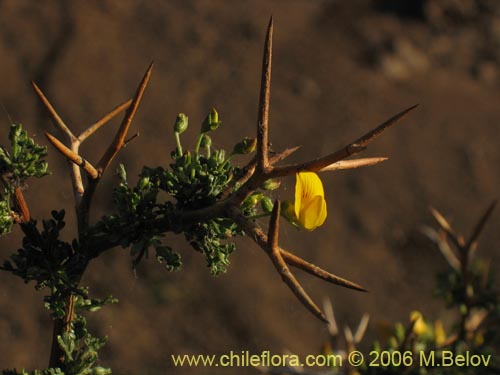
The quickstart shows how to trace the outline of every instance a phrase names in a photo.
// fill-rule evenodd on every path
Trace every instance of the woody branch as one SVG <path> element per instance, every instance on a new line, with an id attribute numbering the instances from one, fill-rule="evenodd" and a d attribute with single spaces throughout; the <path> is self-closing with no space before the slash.
<path id="1" fill-rule="evenodd" d="M 66 136 L 69 146 L 47 132 L 46 135 L 49 141 L 70 163 L 70 173 L 73 186 L 76 214 L 78 225 L 78 234 L 79 242 L 83 245 L 80 251 L 90 259 L 91 250 L 84 236 L 89 228 L 89 214 L 92 197 L 97 185 L 106 169 L 117 154 L 130 140 L 126 140 L 128 131 L 150 77 L 152 68 L 152 63 L 147 70 L 139 86 L 133 99 L 119 105 L 85 130 L 77 138 L 60 117 L 52 105 L 37 85 L 32 83 L 36 93 L 43 103 L 56 127 Z M 110 120 L 127 108 L 128 109 L 114 139 L 109 145 L 95 168 L 88 160 L 79 155 L 79 146 Z M 53 338 L 49 366 L 56 367 L 64 361 L 64 356 L 62 350 L 58 344 L 58 337 L 64 332 L 70 330 L 74 317 L 74 297 L 70 290 L 66 298 L 66 309 L 64 318 L 54 321 Z M 88 177 L 86 186 L 82 181 L 81 168 L 86 173 Z M 85 271 L 85 265 L 76 279 L 79 280 Z"/>

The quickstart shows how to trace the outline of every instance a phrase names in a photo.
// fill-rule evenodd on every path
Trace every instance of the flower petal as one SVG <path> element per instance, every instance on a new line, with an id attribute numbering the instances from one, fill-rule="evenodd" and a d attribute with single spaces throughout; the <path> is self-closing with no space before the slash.
<path id="1" fill-rule="evenodd" d="M 308 200 L 305 206 L 301 209 L 299 218 L 298 219 L 300 223 L 305 229 L 310 230 L 314 230 L 319 226 L 323 224 L 326 218 L 326 202 L 323 197 L 318 195 Z"/>
<path id="2" fill-rule="evenodd" d="M 327 214 L 326 202 L 324 198 L 324 191 L 322 183 L 317 174 L 313 172 L 301 172 L 296 174 L 295 201 L 295 213 L 297 218 L 303 227 L 309 230 L 312 230 L 323 224 L 326 218 Z"/>

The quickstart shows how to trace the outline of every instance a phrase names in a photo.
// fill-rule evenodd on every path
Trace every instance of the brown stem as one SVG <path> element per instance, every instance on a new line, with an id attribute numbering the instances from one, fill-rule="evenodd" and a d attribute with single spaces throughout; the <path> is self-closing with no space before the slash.
<path id="1" fill-rule="evenodd" d="M 62 335 L 65 332 L 70 332 L 72 328 L 71 325 L 74 319 L 75 312 L 74 307 L 75 297 L 69 291 L 65 299 L 65 304 L 66 308 L 65 315 L 63 319 L 58 319 L 54 320 L 54 324 L 53 328 L 52 339 L 51 351 L 49 363 L 50 368 L 60 367 L 61 364 L 64 363 L 64 354 L 63 350 L 59 347 L 58 337 Z"/>
<path id="2" fill-rule="evenodd" d="M 90 177 L 86 187 L 81 186 L 78 197 L 75 193 L 76 211 L 78 226 L 78 238 L 82 255 L 88 258 L 76 277 L 75 285 L 78 285 L 86 269 L 89 260 L 93 255 L 94 249 L 90 247 L 86 237 L 89 227 L 89 217 L 92 198 L 98 184 L 103 173 L 121 148 L 134 138 L 126 140 L 126 136 L 148 82 L 152 68 L 152 63 L 146 72 L 132 101 L 124 102 L 88 128 L 77 139 L 62 121 L 48 101 L 35 84 L 34 87 L 37 93 L 49 111 L 53 120 L 60 129 L 69 136 L 71 144 L 71 150 L 54 137 L 47 133 L 46 134 L 51 143 L 69 160 L 75 165 L 79 174 L 78 166 L 85 170 Z M 128 107 L 127 112 L 116 135 L 99 162 L 97 169 L 78 155 L 78 146 L 113 117 Z M 64 361 L 64 354 L 59 345 L 58 339 L 63 333 L 71 330 L 75 315 L 75 297 L 70 289 L 64 298 L 66 309 L 64 318 L 54 320 L 54 325 L 49 367 L 61 367 Z"/>
<path id="3" fill-rule="evenodd" d="M 19 222 L 22 223 L 26 223 L 30 221 L 31 219 L 29 209 L 27 204 L 24 198 L 24 196 L 20 187 L 16 187 L 14 192 L 15 200 L 15 205 L 18 210 L 19 210 L 20 216 Z"/>

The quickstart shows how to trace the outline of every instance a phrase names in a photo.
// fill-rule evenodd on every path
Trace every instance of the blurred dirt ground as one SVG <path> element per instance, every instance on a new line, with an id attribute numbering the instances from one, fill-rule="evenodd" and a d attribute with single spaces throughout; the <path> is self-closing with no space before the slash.
<path id="1" fill-rule="evenodd" d="M 421 105 L 399 125 L 370 146 L 363 156 L 387 156 L 391 160 L 372 168 L 324 175 L 329 214 L 325 226 L 308 234 L 285 226 L 281 234 L 285 247 L 331 271 L 368 287 L 369 295 L 333 287 L 297 272 L 299 279 L 315 299 L 332 298 L 339 323 L 354 325 L 365 311 L 371 314 L 370 338 L 383 321 L 406 320 L 411 309 L 419 309 L 432 318 L 447 316 L 442 304 L 431 297 L 435 273 L 447 266 L 438 252 L 420 233 L 420 225 L 434 225 L 428 209 L 431 204 L 450 218 L 454 226 L 467 234 L 477 217 L 498 194 L 500 155 L 500 3 L 493 1 L 270 1 L 50 1 L 0 0 L 0 100 L 6 111 L 2 116 L 0 137 L 4 144 L 10 119 L 21 123 L 45 145 L 44 131 L 54 129 L 31 89 L 30 80 L 36 81 L 68 124 L 78 132 L 131 95 L 150 61 L 155 60 L 153 75 L 132 129 L 141 135 L 122 152 L 110 172 L 121 162 L 127 164 L 130 177 L 136 176 L 142 165 L 166 165 L 174 144 L 170 128 L 178 112 L 190 115 L 191 127 L 183 142 L 192 144 L 198 125 L 212 106 L 217 107 L 224 125 L 213 137 L 216 146 L 229 148 L 243 136 L 252 136 L 255 128 L 263 37 L 270 14 L 275 18 L 273 77 L 271 100 L 271 139 L 275 150 L 300 144 L 304 146 L 292 160 L 317 157 L 337 149 L 394 114 L 414 104 Z M 170 354 L 198 353 L 214 354 L 245 350 L 281 352 L 285 348 L 302 355 L 316 353 L 327 336 L 326 329 L 293 298 L 265 255 L 250 240 L 240 240 L 227 275 L 211 277 L 201 256 L 190 249 L 182 238 L 168 238 L 183 254 L 184 270 L 170 275 L 151 259 L 133 273 L 127 249 L 116 249 L 92 264 L 84 280 L 98 297 L 113 293 L 121 302 L 92 315 L 90 322 L 96 333 L 109 336 L 109 343 L 101 354 L 102 364 L 114 368 L 114 374 L 254 374 L 254 369 L 171 369 Z M 35 292 L 7 273 L 0 276 L 0 368 L 42 368 L 47 365 L 52 324 L 42 305 L 43 292 Z M 54 175 L 31 184 L 26 196 L 35 218 L 47 218 L 52 208 L 67 208 L 69 239 L 74 225 L 71 188 L 64 161 L 50 149 L 49 162 Z M 499 215 L 497 211 L 482 237 L 479 252 L 498 264 Z M 92 161 L 97 160 L 116 128 L 118 119 L 100 134 L 100 138 L 83 148 L 83 156 Z M 94 204 L 95 218 L 110 209 L 110 186 L 117 179 L 109 172 Z M 18 230 L 0 244 L 2 261 L 17 247 Z M 286 199 L 293 195 L 292 179 L 274 196 Z"/>

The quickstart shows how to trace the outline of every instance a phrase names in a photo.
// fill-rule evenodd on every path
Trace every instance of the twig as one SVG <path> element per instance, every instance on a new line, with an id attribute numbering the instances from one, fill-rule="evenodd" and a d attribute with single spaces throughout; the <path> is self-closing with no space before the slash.
<path id="1" fill-rule="evenodd" d="M 138 137 L 139 137 L 140 133 L 138 132 L 136 133 L 129 138 L 124 141 L 124 143 L 123 148 L 127 146 L 127 145 Z"/>
<path id="2" fill-rule="evenodd" d="M 32 83 L 37 94 L 47 109 L 53 121 L 58 128 L 69 137 L 70 148 L 49 133 L 45 133 L 49 140 L 56 148 L 62 154 L 71 162 L 72 171 L 71 173 L 75 198 L 76 213 L 78 224 L 78 240 L 82 245 L 79 251 L 88 256 L 92 257 L 95 251 L 88 240 L 89 218 L 90 206 L 93 194 L 102 175 L 105 170 L 121 148 L 137 136 L 137 134 L 125 141 L 126 135 L 143 94 L 151 73 L 152 63 L 145 74 L 133 100 L 122 103 L 95 123 L 82 132 L 78 138 L 74 136 L 36 84 Z M 128 110 L 113 141 L 107 149 L 96 168 L 78 154 L 80 144 L 100 128 L 107 122 L 128 106 Z M 73 290 L 68 290 L 68 294 L 65 298 L 66 311 L 63 318 L 56 319 L 54 323 L 53 338 L 50 360 L 50 366 L 55 366 L 63 362 L 63 354 L 57 342 L 57 338 L 65 331 L 70 330 L 74 319 L 74 305 L 75 299 Z M 80 166 L 90 177 L 87 185 L 84 189 L 81 177 Z M 88 263 L 81 267 L 80 274 L 75 275 L 77 285 L 82 277 Z"/>

